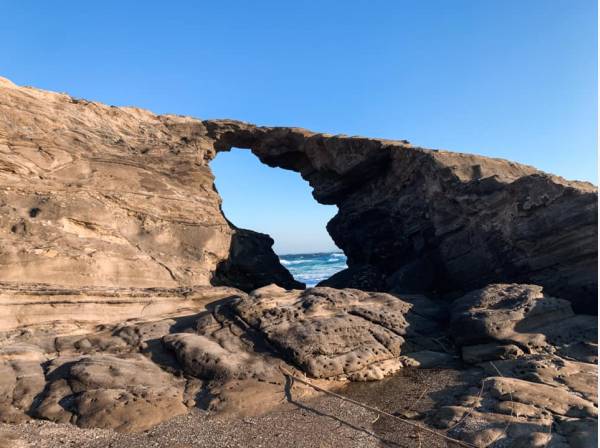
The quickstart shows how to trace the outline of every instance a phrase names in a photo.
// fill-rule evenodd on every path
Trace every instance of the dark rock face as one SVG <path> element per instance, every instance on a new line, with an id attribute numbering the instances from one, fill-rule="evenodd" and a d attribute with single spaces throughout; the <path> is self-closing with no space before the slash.
<path id="1" fill-rule="evenodd" d="M 265 164 L 298 171 L 314 189 L 313 196 L 321 203 L 338 205 L 339 211 L 326 227 L 336 243 L 347 254 L 349 270 L 322 284 L 337 287 L 358 287 L 379 291 L 443 293 L 457 295 L 492 282 L 515 282 L 540 284 L 550 293 L 570 300 L 578 312 L 597 312 L 597 189 L 589 183 L 568 181 L 513 162 L 472 155 L 410 147 L 407 143 L 363 138 L 325 135 L 294 128 L 264 128 L 233 121 L 203 122 L 218 151 L 238 147 L 249 147 Z"/>
<path id="2" fill-rule="evenodd" d="M 211 283 L 216 286 L 232 286 L 247 292 L 274 283 L 288 289 L 304 289 L 306 285 L 295 280 L 291 274 L 280 264 L 279 259 L 272 250 L 273 240 L 268 235 L 244 229 L 236 229 L 232 236 L 229 257 L 219 264 Z"/>
<path id="3" fill-rule="evenodd" d="M 570 303 L 565 300 L 556 298 L 543 293 L 543 288 L 535 285 L 507 284 L 494 284 L 468 294 L 452 303 L 451 311 L 450 330 L 456 341 L 462 345 L 501 340 L 516 342 L 511 339 L 515 333 L 531 333 L 535 330 L 550 323 L 564 321 L 574 316 Z"/>

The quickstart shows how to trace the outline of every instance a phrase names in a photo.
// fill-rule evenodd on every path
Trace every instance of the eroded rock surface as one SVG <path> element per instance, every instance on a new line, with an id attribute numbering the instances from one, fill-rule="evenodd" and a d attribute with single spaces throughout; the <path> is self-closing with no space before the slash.
<path id="1" fill-rule="evenodd" d="M 423 420 L 475 446 L 589 447 L 597 437 L 597 320 L 589 314 L 597 311 L 597 189 L 589 183 L 572 182 L 505 160 L 412 147 L 408 142 L 320 134 L 297 128 L 268 128 L 230 120 L 201 120 L 128 108 L 117 108 L 31 88 L 22 88 L 0 78 L 0 420 L 14 424 L 32 417 L 123 431 L 141 431 L 197 405 L 208 410 L 258 412 L 285 399 L 288 385 L 283 371 L 307 376 L 328 388 L 350 381 L 379 380 L 404 368 L 453 368 L 480 380 L 468 390 L 436 395 L 437 407 Z M 323 283 L 326 287 L 304 290 L 279 263 L 268 236 L 237 228 L 223 216 L 209 163 L 219 151 L 248 147 L 266 164 L 296 171 L 312 185 L 317 201 L 339 207 L 327 230 L 347 255 L 349 268 Z"/>
<path id="2" fill-rule="evenodd" d="M 597 330 L 589 316 L 573 315 L 569 302 L 546 295 L 541 288 L 533 285 L 499 284 L 467 294 L 447 310 L 443 304 L 423 297 L 321 287 L 304 290 L 286 290 L 273 284 L 248 294 L 227 288 L 211 300 L 194 302 L 197 307 L 165 319 L 135 319 L 121 323 L 74 327 L 36 325 L 3 333 L 0 346 L 1 376 L 0 417 L 4 422 L 19 422 L 32 417 L 129 432 L 143 430 L 197 406 L 211 411 L 250 414 L 263 412 L 285 400 L 287 384 L 284 372 L 307 377 L 323 387 L 338 387 L 348 381 L 375 381 L 408 368 L 453 368 L 476 380 L 468 389 L 439 393 L 433 398 L 437 405 L 419 418 L 457 438 L 479 446 L 542 446 L 587 447 L 594 440 L 597 417 L 597 360 L 580 347 L 595 345 Z M 450 327 L 445 328 L 449 311 Z"/>
<path id="3" fill-rule="evenodd" d="M 69 333 L 78 327 L 93 324 L 107 324 L 121 322 L 133 318 L 152 319 L 184 314 L 198 309 L 207 303 L 240 293 L 238 289 L 223 287 L 208 287 L 204 286 L 169 288 L 75 287 L 31 283 L 17 284 L 11 283 L 0 283 L 0 331 L 13 331 L 19 328 L 31 328 L 39 325 L 51 327 L 52 331 Z"/>
<path id="4" fill-rule="evenodd" d="M 36 416 L 59 422 L 71 422 L 83 427 L 111 428 L 123 431 L 140 431 L 151 427 L 164 420 L 187 412 L 187 407 L 183 404 L 184 381 L 162 370 L 159 366 L 140 354 L 133 354 L 117 356 L 103 354 L 66 360 L 59 358 L 49 365 L 46 375 L 48 379 L 47 387 L 34 411 Z"/>
<path id="5" fill-rule="evenodd" d="M 434 424 L 449 431 L 454 435 L 477 446 L 590 447 L 597 445 L 597 418 L 598 410 L 597 387 L 597 321 L 595 316 L 574 316 L 569 302 L 545 294 L 542 288 L 534 285 L 497 284 L 472 292 L 454 302 L 451 311 L 450 331 L 458 345 L 462 345 L 462 359 L 483 369 L 481 387 L 474 387 L 452 404 L 442 406 L 433 419 Z"/>
<path id="6" fill-rule="evenodd" d="M 229 257 L 218 265 L 212 281 L 212 285 L 232 285 L 244 291 L 249 292 L 259 287 L 274 283 L 288 289 L 304 289 L 305 285 L 293 279 L 289 271 L 282 266 L 277 256 L 271 248 L 275 242 L 267 235 L 243 229 L 235 229 L 232 237 Z"/>
<path id="7" fill-rule="evenodd" d="M 260 127 L 232 120 L 206 120 L 170 115 L 156 115 L 140 109 L 113 107 L 31 88 L 21 88 L 5 80 L 0 85 L 0 281 L 52 283 L 60 278 L 62 284 L 137 287 L 206 285 L 214 281 L 248 291 L 275 282 L 287 288 L 298 286 L 272 255 L 269 238 L 249 232 L 239 234 L 240 244 L 231 244 L 237 230 L 224 218 L 208 164 L 218 152 L 237 147 L 248 148 L 268 165 L 297 171 L 314 188 L 313 195 L 321 203 L 337 205 L 339 212 L 328 225 L 328 232 L 348 257 L 349 270 L 334 277 L 327 285 L 393 292 L 462 293 L 498 281 L 540 284 L 550 293 L 573 302 L 578 312 L 597 310 L 597 189 L 589 183 L 568 181 L 510 161 L 413 147 L 406 142 L 320 134 L 297 128 Z M 256 262 L 249 265 L 247 259 L 251 251 Z"/>
<path id="8" fill-rule="evenodd" d="M 578 311 L 594 313 L 597 309 L 597 189 L 589 183 L 568 181 L 510 161 L 414 147 L 406 142 L 320 134 L 296 128 L 266 128 L 228 120 L 203 122 L 218 151 L 236 147 L 249 148 L 266 164 L 296 171 L 314 187 L 313 196 L 321 203 L 338 205 L 339 212 L 326 227 L 336 243 L 347 255 L 349 268 L 322 285 L 399 292 L 464 292 L 498 281 L 538 284 L 545 287 L 548 292 L 573 302 Z"/>
<path id="9" fill-rule="evenodd" d="M 597 316 L 575 315 L 569 302 L 546 294 L 542 287 L 534 285 L 506 284 L 495 284 L 472 292 L 452 303 L 450 318 L 450 333 L 463 350 L 473 354 L 477 349 L 481 352 L 497 350 L 510 350 L 517 356 L 521 354 L 544 353 L 549 354 L 558 353 L 564 356 L 590 362 L 596 362 L 594 354 L 597 350 Z"/>
<path id="10" fill-rule="evenodd" d="M 31 416 L 88 427 L 112 428 L 122 431 L 139 431 L 187 410 L 188 406 L 200 405 L 212 409 L 266 407 L 266 403 L 282 401 L 285 378 L 282 371 L 303 372 L 315 379 L 366 381 L 380 379 L 405 366 L 425 364 L 433 366 L 456 361 L 451 355 L 442 352 L 434 338 L 439 337 L 440 306 L 423 297 L 400 298 L 388 294 L 326 288 L 316 288 L 305 291 L 284 289 L 272 284 L 247 295 L 240 291 L 226 295 L 232 288 L 214 288 L 213 300 L 195 301 L 195 314 L 181 309 L 171 318 L 133 319 L 126 323 L 95 325 L 90 320 L 74 327 L 40 322 L 23 329 L 4 332 L 0 349 L 4 360 L 0 366 L 3 373 L 0 419 L 7 422 L 20 421 Z M 153 293 L 170 295 L 174 291 L 155 289 Z M 68 296 L 64 287 L 59 293 Z"/>
<path id="11" fill-rule="evenodd" d="M 226 276 L 228 284 L 250 290 L 274 282 L 287 287 L 299 287 L 271 251 L 272 240 L 266 235 L 237 229 L 226 220 L 220 209 L 221 202 L 208 163 L 217 154 L 200 120 L 178 116 L 159 116 L 137 108 L 118 108 L 32 88 L 20 88 L 4 79 L 0 84 L 0 282 L 43 283 L 75 287 L 170 287 L 210 285 L 219 264 L 232 258 L 234 270 Z M 238 251 L 239 244 L 231 244 L 238 233 L 243 233 L 244 246 L 255 250 L 255 270 L 236 279 L 239 263 L 231 250 Z"/>
<path id="12" fill-rule="evenodd" d="M 347 376 L 353 379 L 379 379 L 399 369 L 402 365 L 400 354 L 439 347 L 429 337 L 438 330 L 436 322 L 429 317 L 418 314 L 418 308 L 409 302 L 385 293 L 370 293 L 350 289 L 314 288 L 302 293 L 297 291 L 290 292 L 277 288 L 256 291 L 234 304 L 235 311 L 244 321 L 257 330 L 289 360 L 313 377 L 320 378 Z"/>
<path id="13" fill-rule="evenodd" d="M 3 422 L 19 422 L 34 417 L 60 422 L 71 422 L 83 427 L 111 428 L 120 431 L 140 431 L 187 411 L 195 402 L 194 389 L 200 380 L 186 380 L 174 374 L 181 371 L 172 356 L 162 348 L 160 338 L 188 320 L 187 316 L 204 310 L 205 305 L 242 293 L 232 288 L 203 287 L 171 289 L 79 288 L 49 288 L 47 284 L 28 287 L 3 289 L 3 295 L 7 300 L 2 303 L 9 316 L 18 317 L 18 329 L 9 320 L 0 333 L 0 418 Z"/>

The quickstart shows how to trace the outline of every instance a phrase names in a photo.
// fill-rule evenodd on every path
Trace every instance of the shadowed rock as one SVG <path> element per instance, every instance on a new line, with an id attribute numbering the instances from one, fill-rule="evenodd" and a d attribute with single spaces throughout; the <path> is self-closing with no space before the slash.
<path id="1" fill-rule="evenodd" d="M 274 242 L 268 235 L 243 229 L 235 229 L 231 243 L 229 257 L 218 265 L 211 283 L 216 286 L 221 285 L 233 286 L 247 292 L 275 283 L 280 286 L 287 289 L 304 289 L 306 285 L 295 280 L 287 269 L 283 267 L 272 249 Z"/>
<path id="2" fill-rule="evenodd" d="M 571 300 L 579 311 L 595 312 L 597 308 L 597 190 L 593 185 L 583 182 L 571 182 L 513 162 L 472 155 L 412 147 L 406 142 L 320 134 L 297 128 L 266 128 L 239 122 L 223 120 L 203 122 L 218 151 L 238 147 L 248 147 L 266 164 L 299 172 L 312 186 L 315 199 L 321 203 L 338 205 L 339 212 L 327 225 L 329 233 L 348 258 L 348 275 L 340 274 L 322 286 L 357 287 L 363 289 L 402 292 L 463 292 L 497 281 L 540 284 L 553 294 Z"/>
<path id="3" fill-rule="evenodd" d="M 478 446 L 590 447 L 597 445 L 597 321 L 594 316 L 574 315 L 569 302 L 544 294 L 543 288 L 534 285 L 496 284 L 472 292 L 453 302 L 450 312 L 450 331 L 456 343 L 461 346 L 463 359 L 483 369 L 484 376 L 480 391 L 475 387 L 449 405 L 441 406 L 432 418 L 432 423 L 441 428 L 449 429 L 454 436 Z"/>

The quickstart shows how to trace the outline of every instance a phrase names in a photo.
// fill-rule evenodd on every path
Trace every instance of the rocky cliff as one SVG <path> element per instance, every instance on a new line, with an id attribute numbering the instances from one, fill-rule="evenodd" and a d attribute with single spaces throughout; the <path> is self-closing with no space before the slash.
<path id="1" fill-rule="evenodd" d="M 274 282 L 287 287 L 301 287 L 280 264 L 271 250 L 272 241 L 268 236 L 235 228 L 224 217 L 220 208 L 221 203 L 208 163 L 215 155 L 211 138 L 207 138 L 204 126 L 196 119 L 174 116 L 158 116 L 140 109 L 113 107 L 30 88 L 20 88 L 4 79 L 0 84 L 0 281 L 34 283 L 39 282 L 72 286 L 165 287 L 210 285 L 218 266 L 223 274 L 230 265 L 234 270 L 225 276 L 229 284 L 249 290 Z M 255 272 L 240 269 L 237 254 L 247 246 L 253 251 Z"/>
<path id="2" fill-rule="evenodd" d="M 514 162 L 466 154 L 412 147 L 406 142 L 320 134 L 294 128 L 263 128 L 232 121 L 204 121 L 206 128 L 218 151 L 236 147 L 249 148 L 266 164 L 296 171 L 313 186 L 315 199 L 321 203 L 338 205 L 339 211 L 326 227 L 336 243 L 347 255 L 349 268 L 323 284 L 383 291 L 440 293 L 454 295 L 497 281 L 529 282 L 545 286 L 548 291 L 571 300 L 579 311 L 596 312 L 597 305 L 597 189 L 589 183 L 569 181 Z"/>
<path id="3" fill-rule="evenodd" d="M 324 283 L 330 286 L 401 292 L 458 295 L 491 282 L 525 282 L 543 285 L 549 292 L 571 300 L 578 311 L 594 312 L 597 308 L 597 190 L 592 184 L 568 181 L 510 161 L 413 147 L 406 142 L 320 134 L 296 128 L 269 128 L 228 120 L 202 121 L 188 117 L 155 114 L 135 108 L 117 108 L 31 88 L 20 88 L 6 80 L 0 82 L 0 237 L 0 281 L 59 283 L 69 285 L 165 287 L 217 284 L 235 285 L 247 291 L 274 282 L 285 287 L 299 287 L 271 253 L 271 239 L 252 232 L 241 233 L 223 217 L 208 163 L 219 152 L 235 147 L 248 148 L 268 165 L 296 171 L 313 186 L 316 201 L 337 205 L 340 210 L 328 225 L 329 234 L 348 257 L 349 269 Z"/>
<path id="4" fill-rule="evenodd" d="M 571 182 L 509 161 L 412 147 L 406 142 L 319 134 L 301 129 L 260 127 L 240 122 L 154 114 L 134 108 L 118 108 L 0 81 L 0 427 L 19 432 L 9 443 L 54 438 L 62 447 L 69 425 L 58 426 L 40 436 L 39 426 L 18 425 L 32 418 L 126 432 L 144 431 L 198 407 L 211 412 L 263 413 L 287 399 L 289 405 L 309 409 L 291 378 L 306 375 L 326 389 L 352 382 L 381 380 L 403 370 L 436 368 L 463 378 L 452 386 L 424 371 L 430 383 L 413 400 L 431 403 L 417 412 L 406 408 L 405 390 L 381 389 L 387 410 L 425 424 L 430 447 L 448 436 L 466 446 L 591 447 L 597 445 L 597 317 L 575 312 L 596 312 L 597 189 L 589 183 Z M 266 164 L 296 171 L 312 185 L 316 201 L 339 206 L 327 229 L 347 255 L 349 268 L 323 283 L 334 287 L 303 288 L 278 261 L 269 236 L 236 227 L 225 218 L 208 163 L 217 153 L 235 147 L 248 148 Z M 375 414 L 352 428 L 358 431 L 368 420 L 377 433 Z M 407 427 L 394 421 L 393 432 L 408 435 Z M 231 442 L 217 431 L 219 444 Z M 168 443 L 175 443 L 168 428 Z"/>

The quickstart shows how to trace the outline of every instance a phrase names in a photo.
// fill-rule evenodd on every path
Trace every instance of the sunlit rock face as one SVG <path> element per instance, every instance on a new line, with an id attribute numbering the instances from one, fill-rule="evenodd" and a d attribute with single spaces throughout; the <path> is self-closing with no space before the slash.
<path id="1" fill-rule="evenodd" d="M 0 85 L 0 281 L 55 284 L 73 286 L 166 287 L 210 285 L 218 265 L 231 258 L 232 236 L 242 232 L 227 222 L 220 209 L 221 202 L 208 163 L 215 155 L 212 139 L 207 138 L 204 125 L 196 119 L 176 116 L 158 116 L 142 109 L 113 107 L 31 88 L 19 88 L 5 80 Z M 275 282 L 287 287 L 301 287 L 280 264 L 271 249 L 272 241 L 268 236 L 251 232 L 245 235 L 245 241 L 253 239 L 257 272 L 246 273 L 239 283 L 234 274 L 226 276 L 230 284 L 248 290 Z"/>
<path id="2" fill-rule="evenodd" d="M 30 88 L 22 88 L 4 80 L 0 85 L 0 279 L 5 281 L 136 287 L 224 284 L 250 290 L 273 282 L 288 288 L 300 287 L 272 255 L 272 239 L 256 233 L 238 231 L 240 244 L 231 244 L 237 229 L 224 218 L 208 163 L 219 152 L 236 147 L 249 148 L 267 165 L 297 171 L 313 188 L 316 201 L 337 205 L 340 210 L 328 225 L 329 234 L 348 257 L 348 269 L 325 281 L 325 285 L 383 291 L 459 294 L 494 281 L 542 284 L 548 292 L 572 301 L 577 311 L 596 312 L 597 273 L 597 189 L 589 183 L 568 181 L 510 161 L 413 147 L 406 142 L 320 134 L 297 128 L 267 128 L 230 120 L 202 121 L 188 117 L 155 114 L 135 108 L 118 108 Z"/>

